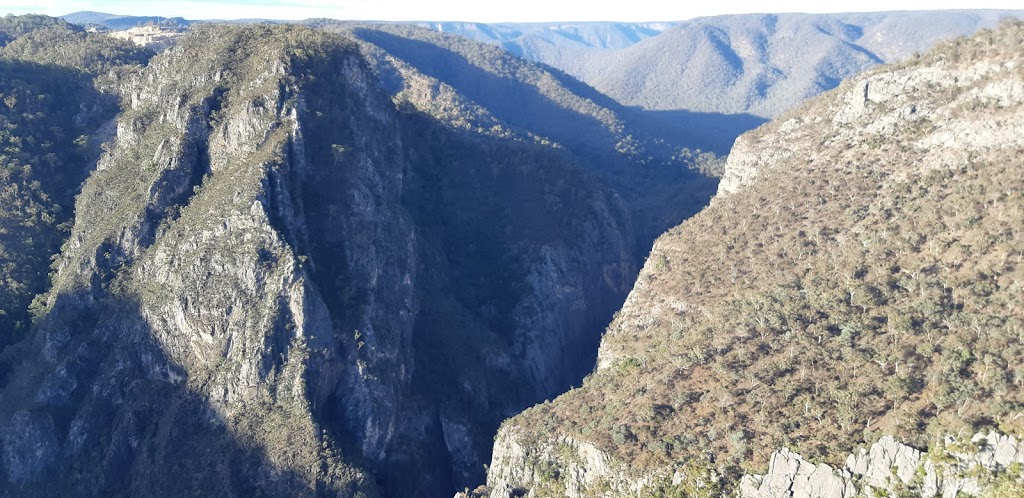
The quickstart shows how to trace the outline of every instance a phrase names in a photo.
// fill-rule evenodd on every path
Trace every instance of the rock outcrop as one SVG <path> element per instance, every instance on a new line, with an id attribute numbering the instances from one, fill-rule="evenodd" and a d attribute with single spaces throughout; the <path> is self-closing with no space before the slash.
<path id="1" fill-rule="evenodd" d="M 600 484 L 622 490 L 610 482 L 623 473 L 621 469 L 612 467 L 612 460 L 603 452 L 587 442 L 565 437 L 539 448 L 532 448 L 522 444 L 517 440 L 522 436 L 513 430 L 499 432 L 495 442 L 495 449 L 489 469 L 491 478 L 498 483 L 489 496 L 498 497 L 515 496 L 516 491 L 509 483 L 531 483 L 530 489 L 546 489 L 555 494 L 575 498 L 590 496 L 589 492 Z"/>
<path id="2" fill-rule="evenodd" d="M 4 350 L 0 362 L 0 469 L 2 496 L 125 493 L 142 496 L 222 490 L 223 495 L 437 496 L 482 480 L 494 433 L 502 419 L 579 381 L 592 362 L 600 334 L 636 274 L 637 238 L 631 222 L 639 209 L 619 196 L 627 180 L 609 187 L 610 172 L 640 166 L 638 151 L 605 159 L 601 154 L 577 155 L 534 135 L 458 126 L 445 95 L 418 95 L 416 108 L 381 84 L 388 52 L 361 55 L 358 42 L 335 33 L 297 26 L 201 26 L 137 71 L 109 75 L 123 101 L 116 134 L 77 198 L 75 220 L 30 339 Z M 711 194 L 714 184 L 684 166 L 691 161 L 665 148 L 665 191 L 690 198 L 663 211 L 669 220 Z M 628 134 L 610 133 L 591 141 L 612 152 Z M 610 113 L 585 97 L 568 95 L 588 113 Z M 389 51 L 424 44 L 392 35 Z M 504 78 L 503 87 L 529 95 L 516 78 Z M 520 117 L 519 128 L 527 131 L 540 113 Z"/>
<path id="3" fill-rule="evenodd" d="M 1024 461 L 1024 444 L 1012 436 L 993 431 L 974 435 L 970 440 L 961 442 L 948 435 L 939 448 L 926 453 L 901 443 L 886 435 L 869 447 L 848 455 L 845 467 L 837 468 L 824 463 L 814 464 L 785 448 L 772 454 L 766 475 L 743 475 L 735 492 L 743 498 L 852 498 L 864 496 L 890 496 L 911 492 L 913 496 L 953 498 L 964 496 L 978 496 L 997 482 L 1024 488 L 1018 472 Z M 656 492 L 656 482 L 679 484 L 685 477 L 679 472 L 667 475 L 632 476 L 628 468 L 591 444 L 564 437 L 540 448 L 521 444 L 518 440 L 523 435 L 507 429 L 498 435 L 491 467 L 491 486 L 483 496 L 494 498 L 561 496 L 576 498 L 595 496 L 648 496 Z"/>
<path id="4" fill-rule="evenodd" d="M 14 382 L 37 392 L 21 397 L 8 385 L 12 415 L 3 432 L 9 461 L 21 461 L 38 443 L 13 437 L 21 426 L 34 427 L 61 458 L 38 458 L 7 473 L 27 493 L 79 489 L 91 494 L 117 490 L 146 496 L 174 488 L 172 469 L 180 465 L 193 476 L 196 489 L 217 487 L 218 472 L 238 473 L 239 482 L 222 484 L 225 494 L 246 494 L 257 488 L 277 493 L 373 493 L 374 487 L 365 475 L 332 455 L 338 437 L 352 442 L 368 460 L 380 459 L 396 424 L 398 397 L 411 369 L 410 338 L 415 311 L 413 226 L 399 206 L 405 164 L 400 153 L 400 130 L 388 98 L 371 84 L 374 80 L 352 45 L 304 30 L 260 28 L 204 28 L 156 60 L 122 90 L 125 106 L 111 152 L 103 158 L 78 198 L 76 224 L 61 258 L 35 343 L 42 356 L 21 368 Z M 338 180 L 339 170 L 354 187 L 333 198 L 313 198 L 311 186 Z M 314 72 L 340 89 L 335 94 L 315 94 L 305 76 Z M 296 39 L 320 48 L 326 54 L 313 62 L 295 57 Z M 342 105 L 349 112 L 317 124 L 311 110 Z M 362 297 L 343 311 L 332 307 L 336 291 Z M 333 141 L 351 149 L 345 158 L 322 155 Z M 329 277 L 338 286 L 316 285 L 327 278 L 318 268 L 334 265 L 345 270 Z M 333 136 L 307 137 L 305 127 L 330 125 Z M 214 453 L 189 454 L 199 445 L 208 445 Z M 324 251 L 326 235 L 341 239 Z M 221 451 L 230 453 L 221 464 L 214 464 Z M 39 479 L 54 474 L 69 476 L 60 480 Z M 32 388 L 33 376 L 41 375 L 42 383 Z M 344 423 L 324 424 L 325 415 Z M 324 224 L 326 211 L 339 213 Z M 262 46 L 246 40 L 260 36 Z"/>
<path id="5" fill-rule="evenodd" d="M 767 475 L 744 476 L 739 487 L 739 495 L 745 498 L 847 498 L 885 494 L 891 495 L 904 491 L 927 497 L 955 498 L 963 495 L 978 496 L 985 487 L 992 484 L 993 476 L 1005 472 L 1013 466 L 1024 464 L 1024 445 L 1014 437 L 993 432 L 975 434 L 966 445 L 959 444 L 953 437 L 946 437 L 943 449 L 926 453 L 900 443 L 890 436 L 885 436 L 866 450 L 862 449 L 847 457 L 846 466 L 839 470 L 824 463 L 816 465 L 787 450 L 773 453 Z M 1019 487 L 1024 488 L 1024 482 L 1018 482 Z"/>
<path id="6" fill-rule="evenodd" d="M 718 192 L 720 196 L 735 192 L 754 181 L 769 165 L 782 165 L 799 160 L 814 160 L 832 153 L 826 149 L 831 144 L 861 145 L 871 147 L 882 145 L 894 132 L 912 134 L 901 152 L 916 155 L 927 150 L 916 167 L 922 171 L 965 162 L 973 155 L 986 150 L 1015 148 L 1024 129 L 1024 117 L 1017 111 L 1024 98 L 1024 85 L 1019 76 L 1020 62 L 1015 60 L 993 61 L 985 59 L 966 64 L 950 59 L 941 59 L 930 67 L 893 67 L 870 71 L 850 82 L 843 84 L 827 109 L 816 108 L 814 115 L 801 115 L 800 111 L 739 137 L 730 153 Z M 829 137 L 821 152 L 795 149 L 792 145 L 822 135 Z M 942 95 L 954 95 L 951 99 L 935 98 Z M 979 108 L 992 112 L 975 112 Z"/>

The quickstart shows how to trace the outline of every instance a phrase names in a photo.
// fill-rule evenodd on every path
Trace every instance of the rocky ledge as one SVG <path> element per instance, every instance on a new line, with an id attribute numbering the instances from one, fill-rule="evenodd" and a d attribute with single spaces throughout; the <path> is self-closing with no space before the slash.
<path id="1" fill-rule="evenodd" d="M 773 454 L 767 475 L 747 475 L 741 480 L 739 496 L 746 498 L 847 498 L 858 496 L 889 496 L 903 491 L 922 496 L 950 498 L 966 495 L 979 496 L 985 487 L 1001 479 L 1009 483 L 1024 462 L 1024 443 L 1014 437 L 991 431 L 975 434 L 967 444 L 958 444 L 955 438 L 948 436 L 940 447 L 926 453 L 901 443 L 890 436 L 884 436 L 867 450 L 863 448 L 847 457 L 846 464 L 841 470 L 823 463 L 816 465 L 785 449 Z"/>

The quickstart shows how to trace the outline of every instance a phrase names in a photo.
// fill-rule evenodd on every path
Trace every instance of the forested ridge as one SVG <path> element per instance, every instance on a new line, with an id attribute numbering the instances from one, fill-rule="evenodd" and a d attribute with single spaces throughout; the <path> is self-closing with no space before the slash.
<path id="1" fill-rule="evenodd" d="M 152 54 L 148 51 L 101 35 L 86 34 L 82 29 L 59 20 L 43 16 L 8 16 L 0 19 L 0 284 L 0 345 L 5 345 L 22 336 L 30 322 L 28 306 L 33 297 L 45 289 L 51 259 L 67 235 L 74 196 L 98 156 L 98 144 L 92 137 L 99 127 L 114 117 L 118 108 L 116 98 L 103 89 L 104 84 L 126 66 L 144 64 Z"/>

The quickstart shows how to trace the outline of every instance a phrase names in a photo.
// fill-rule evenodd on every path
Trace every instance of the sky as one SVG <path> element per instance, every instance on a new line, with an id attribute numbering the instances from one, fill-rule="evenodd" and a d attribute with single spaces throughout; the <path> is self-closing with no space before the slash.
<path id="1" fill-rule="evenodd" d="M 986 8 L 1007 9 L 1024 9 L 1024 0 L 848 0 L 827 2 L 819 0 L 779 0 L 770 2 L 749 0 L 617 0 L 518 0 L 495 2 L 484 0 L 0 0 L 0 15 L 38 13 L 56 16 L 86 10 L 128 15 L 179 17 L 190 19 L 247 19 L 258 18 L 294 20 L 319 17 L 353 20 L 517 22 L 588 21 L 618 21 L 629 22 L 682 20 L 709 15 L 766 12 L 778 13 L 793 12 L 821 13 L 826 12 L 862 12 L 896 10 L 972 9 Z"/>

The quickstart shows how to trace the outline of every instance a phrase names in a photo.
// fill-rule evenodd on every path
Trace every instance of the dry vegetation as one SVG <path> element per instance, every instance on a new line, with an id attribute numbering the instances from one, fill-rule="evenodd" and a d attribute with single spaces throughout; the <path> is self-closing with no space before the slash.
<path id="1" fill-rule="evenodd" d="M 1018 434 L 1024 431 L 1024 156 L 1021 142 L 965 153 L 963 162 L 930 161 L 936 151 L 911 145 L 934 127 L 914 121 L 882 137 L 859 134 L 846 141 L 826 117 L 801 142 L 785 144 L 797 153 L 785 165 L 777 165 L 744 190 L 723 199 L 658 239 L 630 299 L 605 338 L 601 349 L 608 366 L 590 376 L 583 387 L 530 410 L 512 421 L 541 440 L 561 431 L 594 443 L 625 461 L 638 476 L 656 468 L 688 469 L 692 477 L 709 469 L 734 477 L 746 471 L 764 471 L 770 452 L 786 446 L 813 460 L 835 463 L 852 449 L 888 433 L 919 447 L 928 447 L 948 434 L 964 434 L 987 427 Z M 949 44 L 903 67 L 945 64 L 946 69 L 1007 62 L 1011 81 L 1022 77 L 1019 49 L 1024 43 L 1024 24 L 1018 23 Z M 1009 108 L 1000 104 L 955 106 L 957 121 L 990 117 L 1005 124 L 1021 111 L 1019 100 Z M 838 93 L 803 107 L 804 116 L 826 116 Z M 960 94 L 940 91 L 921 93 L 921 105 L 942 105 Z"/>

